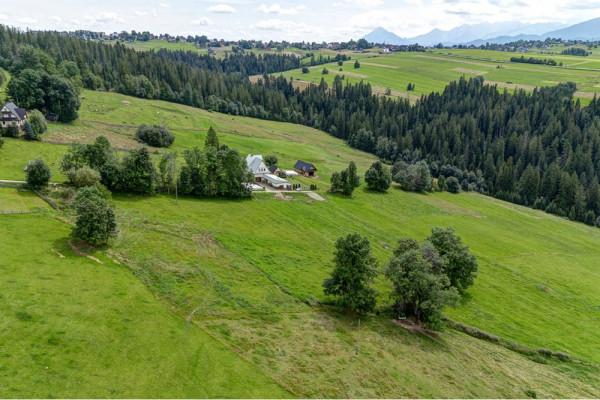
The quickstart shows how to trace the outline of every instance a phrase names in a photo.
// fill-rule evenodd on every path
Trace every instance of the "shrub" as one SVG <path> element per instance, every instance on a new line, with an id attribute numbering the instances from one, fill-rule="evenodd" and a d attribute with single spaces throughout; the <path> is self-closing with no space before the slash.
<path id="1" fill-rule="evenodd" d="M 369 189 L 376 191 L 385 192 L 390 187 L 392 178 L 390 171 L 387 166 L 383 165 L 380 161 L 375 161 L 371 166 L 365 173 L 365 181 Z"/>
<path id="2" fill-rule="evenodd" d="M 445 182 L 446 190 L 451 193 L 459 193 L 460 189 L 459 188 L 460 186 L 457 178 L 453 177 L 449 177 Z"/>
<path id="3" fill-rule="evenodd" d="M 309 68 L 305 66 L 306 67 L 302 67 L 302 73 L 304 74 L 308 74 L 310 72 Z"/>
<path id="4" fill-rule="evenodd" d="M 174 137 L 166 128 L 155 125 L 153 126 L 141 125 L 136 132 L 136 136 L 139 141 L 153 147 L 168 147 L 172 145 L 175 139 Z"/>
<path id="5" fill-rule="evenodd" d="M 538 353 L 545 356 L 550 357 L 551 357 L 553 353 L 552 352 L 550 349 L 540 348 L 539 350 L 538 348 Z"/>
<path id="6" fill-rule="evenodd" d="M 28 113 L 28 121 L 31 125 L 31 126 L 38 137 L 46 132 L 47 128 L 44 116 L 40 111 L 36 110 L 32 110 L 32 111 Z"/>
<path id="7" fill-rule="evenodd" d="M 360 68 L 360 64 L 358 60 L 356 60 L 354 64 L 354 68 L 356 69 Z"/>
<path id="8" fill-rule="evenodd" d="M 4 136 L 9 137 L 15 138 L 19 136 L 19 129 L 17 125 L 13 123 L 12 123 L 5 129 Z"/>
<path id="9" fill-rule="evenodd" d="M 79 189 L 76 194 L 73 203 L 77 213 L 76 225 L 73 231 L 74 236 L 78 237 L 92 244 L 98 245 L 107 243 L 110 238 L 116 236 L 117 232 L 117 226 L 114 212 L 110 207 L 107 201 L 102 196 L 101 192 L 94 186 L 90 186 Z"/>
<path id="10" fill-rule="evenodd" d="M 568 360 L 570 359 L 570 355 L 566 353 L 562 352 L 557 352 L 553 355 L 558 358 L 562 360 Z"/>
<path id="11" fill-rule="evenodd" d="M 100 182 L 101 176 L 99 172 L 87 166 L 82 167 L 77 169 L 73 169 L 67 172 L 67 176 L 70 181 L 78 188 L 95 185 L 96 183 Z"/>
<path id="12" fill-rule="evenodd" d="M 0 137 L 0 150 L 1 150 L 4 144 L 4 140 Z"/>
<path id="13" fill-rule="evenodd" d="M 27 184 L 35 189 L 40 189 L 46 186 L 51 178 L 51 174 L 50 169 L 42 159 L 38 159 L 29 163 L 26 168 L 26 176 Z"/>
<path id="14" fill-rule="evenodd" d="M 322 73 L 323 74 L 328 74 L 329 72 L 327 68 L 323 68 Z"/>
<path id="15" fill-rule="evenodd" d="M 525 395 L 530 398 L 535 399 L 537 398 L 537 394 L 534 390 L 530 389 L 528 389 L 525 391 Z"/>

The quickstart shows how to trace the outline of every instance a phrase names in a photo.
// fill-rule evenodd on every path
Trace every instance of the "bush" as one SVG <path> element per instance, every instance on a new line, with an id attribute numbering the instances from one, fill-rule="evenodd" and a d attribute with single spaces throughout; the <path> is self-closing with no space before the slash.
<path id="1" fill-rule="evenodd" d="M 562 360 L 568 360 L 570 359 L 570 355 L 566 353 L 561 352 L 557 352 L 553 355 L 558 358 Z"/>
<path id="2" fill-rule="evenodd" d="M 70 181 L 78 188 L 89 186 L 94 186 L 96 183 L 100 182 L 101 176 L 99 172 L 87 166 L 84 166 L 78 169 L 73 169 L 67 172 L 67 176 Z"/>
<path id="3" fill-rule="evenodd" d="M 4 140 L 0 137 L 0 150 L 1 150 L 4 144 Z"/>
<path id="4" fill-rule="evenodd" d="M 380 161 L 375 161 L 371 166 L 365 173 L 365 181 L 367 184 L 368 188 L 375 191 L 384 192 L 390 187 L 392 178 L 389 170 L 387 166 L 383 165 Z"/>
<path id="5" fill-rule="evenodd" d="M 13 123 L 12 123 L 5 129 L 4 136 L 9 137 L 15 138 L 19 136 L 19 129 L 17 125 Z"/>
<path id="6" fill-rule="evenodd" d="M 141 125 L 136 132 L 136 136 L 139 141 L 153 147 L 168 147 L 172 145 L 175 139 L 174 137 L 166 128 L 155 125 L 153 126 Z"/>
<path id="7" fill-rule="evenodd" d="M 525 395 L 530 398 L 535 399 L 537 398 L 537 394 L 534 390 L 528 389 L 525 391 Z"/>
<path id="8" fill-rule="evenodd" d="M 451 193 L 459 193 L 460 189 L 459 188 L 460 186 L 457 178 L 453 177 L 449 177 L 445 182 L 446 190 Z"/>
<path id="9" fill-rule="evenodd" d="M 76 194 L 73 203 L 77 213 L 76 225 L 73 231 L 74 236 L 81 238 L 89 243 L 97 245 L 107 243 L 110 238 L 116 236 L 117 232 L 117 226 L 114 212 L 110 207 L 108 202 L 103 197 L 100 191 L 94 186 L 90 186 L 79 189 Z"/>
<path id="10" fill-rule="evenodd" d="M 45 119 L 43 115 L 40 111 L 36 110 L 32 110 L 32 111 L 28 113 L 28 121 L 31 125 L 31 126 L 38 137 L 45 133 L 47 130 Z"/>
<path id="11" fill-rule="evenodd" d="M 302 73 L 304 74 L 308 74 L 310 72 L 309 68 L 305 66 L 306 67 L 302 67 Z"/>
<path id="12" fill-rule="evenodd" d="M 540 348 L 539 350 L 538 348 L 538 353 L 545 356 L 550 357 L 551 357 L 553 353 L 552 352 L 550 349 Z"/>
<path id="13" fill-rule="evenodd" d="M 38 159 L 29 163 L 26 168 L 26 176 L 27 184 L 37 190 L 41 189 L 47 185 L 51 177 L 50 169 L 42 159 Z"/>
<path id="14" fill-rule="evenodd" d="M 322 73 L 323 74 L 328 74 L 329 72 L 327 68 L 323 68 Z"/>
<path id="15" fill-rule="evenodd" d="M 356 69 L 360 68 L 360 64 L 358 60 L 356 60 L 354 64 L 354 68 Z"/>

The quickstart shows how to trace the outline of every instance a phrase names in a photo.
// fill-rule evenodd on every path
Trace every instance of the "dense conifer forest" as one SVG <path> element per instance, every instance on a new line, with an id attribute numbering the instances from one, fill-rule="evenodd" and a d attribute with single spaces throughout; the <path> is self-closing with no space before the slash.
<path id="1" fill-rule="evenodd" d="M 423 97 L 413 105 L 406 100 L 375 96 L 368 83 L 348 84 L 339 75 L 330 87 L 323 81 L 302 91 L 295 89 L 289 80 L 265 75 L 300 66 L 296 57 L 279 54 L 259 56 L 251 54 L 230 55 L 222 59 L 183 52 L 136 52 L 119 44 L 111 45 L 61 36 L 56 33 L 23 32 L 0 26 L 0 66 L 10 71 L 19 61 L 19 48 L 29 44 L 47 54 L 43 67 L 51 74 L 53 66 L 67 60 L 75 62 L 79 68 L 82 85 L 91 90 L 110 90 L 145 98 L 166 100 L 230 114 L 297 123 L 321 129 L 347 141 L 351 146 L 373 153 L 389 163 L 399 160 L 411 163 L 426 159 L 434 177 L 453 177 L 459 180 L 463 190 L 473 190 L 592 224 L 600 217 L 600 103 L 594 98 L 586 108 L 573 99 L 575 84 L 567 83 L 532 91 L 500 92 L 494 87 L 485 85 L 481 77 L 450 83 L 443 92 Z M 252 83 L 247 75 L 266 73 L 257 83 Z"/>

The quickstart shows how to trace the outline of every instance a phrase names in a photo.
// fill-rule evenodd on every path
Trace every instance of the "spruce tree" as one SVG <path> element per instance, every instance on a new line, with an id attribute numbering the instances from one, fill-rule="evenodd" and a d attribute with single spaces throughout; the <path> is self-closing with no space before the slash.
<path id="1" fill-rule="evenodd" d="M 30 140 L 37 140 L 38 138 L 37 134 L 34 131 L 31 125 L 28 121 L 26 121 L 23 126 L 24 131 L 25 135 L 25 139 Z"/>
<path id="2" fill-rule="evenodd" d="M 220 146 L 219 145 L 219 140 L 216 132 L 213 128 L 212 126 L 211 126 L 208 131 L 205 142 L 205 148 L 211 146 L 218 150 L 219 150 Z"/>

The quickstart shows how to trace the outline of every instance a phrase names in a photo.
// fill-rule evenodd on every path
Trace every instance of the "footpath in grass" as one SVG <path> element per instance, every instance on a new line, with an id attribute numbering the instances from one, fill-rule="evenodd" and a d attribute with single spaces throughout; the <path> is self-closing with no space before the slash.
<path id="1" fill-rule="evenodd" d="M 70 229 L 63 223 L 41 214 L 0 216 L 0 235 L 2 239 L 2 255 L 0 259 L 0 306 L 3 316 L 0 323 L 0 398 L 120 398 L 289 397 L 293 396 L 249 363 L 193 325 L 173 314 L 124 266 L 114 262 L 100 251 L 93 254 L 97 261 L 76 254 L 67 242 Z"/>

